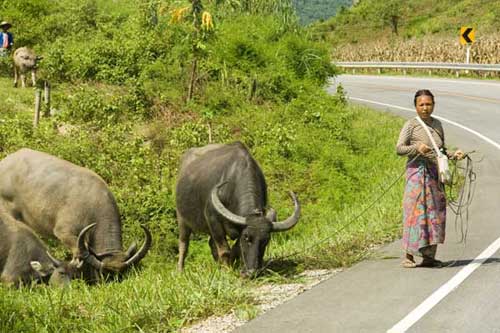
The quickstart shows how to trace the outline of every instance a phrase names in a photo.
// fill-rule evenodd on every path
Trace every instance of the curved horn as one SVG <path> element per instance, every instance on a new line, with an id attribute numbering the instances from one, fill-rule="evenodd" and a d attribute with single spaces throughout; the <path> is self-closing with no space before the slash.
<path id="1" fill-rule="evenodd" d="M 143 225 L 141 225 L 141 227 L 144 231 L 145 235 L 145 240 L 142 246 L 141 247 L 132 257 L 125 261 L 125 267 L 128 267 L 137 263 L 146 255 L 150 248 L 152 244 L 152 237 L 150 231 Z"/>
<path id="2" fill-rule="evenodd" d="M 211 194 L 211 200 L 214 207 L 217 212 L 225 218 L 233 223 L 244 226 L 246 226 L 246 219 L 229 211 L 222 203 L 219 198 L 218 193 L 217 193 L 219 188 L 225 184 L 226 184 L 226 182 L 215 186 L 212 191 Z"/>
<path id="3" fill-rule="evenodd" d="M 277 213 L 275 209 L 271 207 L 267 210 L 266 215 L 266 217 L 269 221 L 274 222 L 278 221 L 277 220 Z"/>
<path id="4" fill-rule="evenodd" d="M 88 263 L 93 267 L 98 270 L 102 270 L 103 266 L 104 266 L 103 263 L 92 254 L 91 254 L 86 246 L 84 241 L 85 237 L 85 234 L 91 229 L 96 226 L 96 222 L 83 228 L 79 234 L 77 241 L 77 245 L 78 247 L 79 253 L 83 260 Z"/>
<path id="5" fill-rule="evenodd" d="M 136 242 L 133 242 L 129 248 L 127 250 L 125 254 L 125 260 L 128 260 L 132 255 L 136 253 L 137 249 L 137 245 Z"/>
<path id="6" fill-rule="evenodd" d="M 290 190 L 289 194 L 294 202 L 295 208 L 294 213 L 288 218 L 284 221 L 280 222 L 272 222 L 273 228 L 272 230 L 278 232 L 282 231 L 286 231 L 293 227 L 298 222 L 300 215 L 300 205 L 298 201 L 297 196 L 291 191 Z"/>
<path id="7" fill-rule="evenodd" d="M 49 251 L 46 251 L 46 253 L 49 258 L 54 265 L 56 267 L 60 267 L 62 264 L 63 263 L 51 255 Z"/>

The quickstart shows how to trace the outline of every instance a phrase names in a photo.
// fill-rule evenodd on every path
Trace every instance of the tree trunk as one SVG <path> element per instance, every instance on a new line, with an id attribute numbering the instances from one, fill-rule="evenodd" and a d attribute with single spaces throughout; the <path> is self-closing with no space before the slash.
<path id="1" fill-rule="evenodd" d="M 194 87 L 196 79 L 197 67 L 197 60 L 196 55 L 193 60 L 192 65 L 190 79 L 189 83 L 188 92 L 187 101 L 191 100 L 194 94 Z"/>

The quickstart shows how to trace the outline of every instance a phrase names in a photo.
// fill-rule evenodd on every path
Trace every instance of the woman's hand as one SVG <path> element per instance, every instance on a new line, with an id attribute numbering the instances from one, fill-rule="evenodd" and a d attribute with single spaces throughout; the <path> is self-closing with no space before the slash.
<path id="1" fill-rule="evenodd" d="M 431 149 L 431 148 L 425 144 L 423 143 L 419 143 L 417 147 L 417 150 L 419 154 L 424 155 L 432 150 Z"/>
<path id="2" fill-rule="evenodd" d="M 465 155 L 461 150 L 457 150 L 453 155 L 453 159 L 460 160 L 462 160 L 465 156 Z"/>

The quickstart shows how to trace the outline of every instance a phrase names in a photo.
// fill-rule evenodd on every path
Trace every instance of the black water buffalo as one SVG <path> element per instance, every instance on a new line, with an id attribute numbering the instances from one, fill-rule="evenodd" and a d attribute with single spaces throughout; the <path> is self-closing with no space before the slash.
<path id="1" fill-rule="evenodd" d="M 22 149 L 0 160 L 0 206 L 15 219 L 28 225 L 40 235 L 59 239 L 65 246 L 71 249 L 73 256 L 72 263 L 77 265 L 82 261 L 93 268 L 93 272 L 122 272 L 132 265 L 139 262 L 147 253 L 151 245 L 151 233 L 143 226 L 146 238 L 144 244 L 137 252 L 133 244 L 126 253 L 122 251 L 122 228 L 119 211 L 114 197 L 101 177 L 89 170 L 45 153 L 27 149 Z"/>
<path id="2" fill-rule="evenodd" d="M 239 142 L 229 144 L 211 144 L 204 147 L 190 149 L 183 155 L 176 188 L 176 201 L 179 230 L 179 252 L 178 269 L 182 271 L 189 244 L 190 232 L 202 232 L 210 235 L 209 242 L 213 258 L 229 265 L 235 258 L 240 258 L 243 264 L 242 271 L 243 276 L 253 276 L 262 265 L 264 252 L 269 241 L 271 232 L 289 230 L 299 221 L 300 206 L 294 193 L 290 192 L 295 208 L 293 215 L 282 222 L 276 222 L 276 215 L 273 209 L 268 209 L 266 216 L 267 200 L 267 186 L 262 171 L 245 146 Z M 229 246 L 226 236 L 236 241 L 231 250 Z"/>
<path id="3" fill-rule="evenodd" d="M 31 72 L 32 84 L 34 87 L 36 84 L 36 73 L 38 61 L 42 59 L 42 56 L 37 56 L 33 50 L 29 48 L 25 47 L 20 47 L 14 51 L 13 55 L 14 67 L 14 86 L 17 87 L 18 78 L 20 77 L 22 86 L 24 89 L 26 86 L 26 80 L 25 76 L 27 72 Z"/>
<path id="4" fill-rule="evenodd" d="M 21 284 L 28 284 L 32 281 L 46 282 L 52 285 L 63 286 L 69 283 L 72 276 L 75 272 L 75 268 L 67 263 L 59 261 L 51 256 L 43 243 L 29 227 L 12 219 L 6 214 L 0 213 L 0 281 L 9 285 L 19 286 Z"/>

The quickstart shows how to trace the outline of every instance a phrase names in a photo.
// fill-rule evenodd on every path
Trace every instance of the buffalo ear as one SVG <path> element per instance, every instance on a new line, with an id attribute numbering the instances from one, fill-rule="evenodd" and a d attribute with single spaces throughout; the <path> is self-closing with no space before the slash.
<path id="1" fill-rule="evenodd" d="M 40 272 L 42 270 L 42 266 L 40 262 L 38 261 L 31 261 L 30 264 L 33 269 L 38 272 Z"/>
<path id="2" fill-rule="evenodd" d="M 34 270 L 41 276 L 47 276 L 48 274 L 49 273 L 45 271 L 42 265 L 39 261 L 31 261 L 30 264 L 33 270 Z"/>

